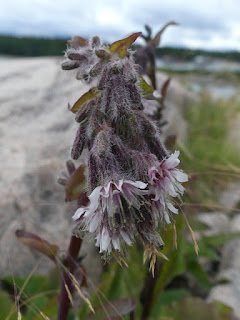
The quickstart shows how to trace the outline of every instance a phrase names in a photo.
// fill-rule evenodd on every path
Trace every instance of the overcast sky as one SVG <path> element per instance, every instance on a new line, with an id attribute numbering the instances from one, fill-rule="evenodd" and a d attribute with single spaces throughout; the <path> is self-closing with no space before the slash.
<path id="1" fill-rule="evenodd" d="M 132 32 L 144 31 L 143 25 L 147 23 L 153 28 L 154 33 L 158 32 L 162 25 L 171 20 L 177 21 L 181 25 L 177 27 L 169 27 L 162 38 L 162 46 L 181 46 L 193 48 L 216 49 L 227 49 L 240 50 L 240 0 L 167 0 L 163 1 L 159 0 L 117 0 L 119 1 L 76 0 L 0 0 L 1 4 L 0 8 L 0 34 L 10 34 L 22 36 L 65 37 L 69 37 L 76 34 L 87 37 L 98 34 L 105 41 L 114 41 L 124 37 Z"/>

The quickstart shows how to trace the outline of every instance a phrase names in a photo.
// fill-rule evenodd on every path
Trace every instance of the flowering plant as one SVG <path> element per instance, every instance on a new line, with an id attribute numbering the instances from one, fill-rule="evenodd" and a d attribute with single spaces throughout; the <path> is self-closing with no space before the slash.
<path id="1" fill-rule="evenodd" d="M 81 237 L 87 232 L 92 233 L 97 245 L 106 258 L 112 255 L 120 262 L 126 263 L 122 255 L 128 246 L 132 245 L 136 237 L 140 237 L 145 247 L 144 256 L 151 258 L 150 268 L 153 273 L 156 260 L 156 255 L 165 256 L 157 250 L 163 248 L 164 243 L 157 229 L 165 224 L 174 224 L 173 214 L 177 214 L 178 210 L 174 205 L 174 199 L 183 195 L 184 189 L 181 183 L 188 180 L 187 174 L 176 168 L 179 163 L 179 152 L 170 155 L 163 144 L 158 125 L 145 113 L 144 106 L 148 106 L 150 101 L 158 101 L 152 87 L 148 85 L 139 73 L 138 66 L 134 63 L 134 53 L 128 48 L 142 33 L 135 33 L 124 39 L 114 42 L 111 46 L 103 45 L 98 37 L 94 37 L 88 41 L 80 37 L 74 37 L 69 42 L 70 46 L 66 51 L 62 66 L 64 70 L 76 69 L 76 78 L 88 83 L 94 83 L 93 87 L 78 100 L 70 109 L 75 114 L 79 126 L 71 153 L 73 159 L 77 160 L 82 154 L 83 150 L 87 148 L 87 165 L 85 169 L 87 179 L 87 204 L 78 208 L 73 217 L 75 222 L 74 229 L 74 234 Z"/>

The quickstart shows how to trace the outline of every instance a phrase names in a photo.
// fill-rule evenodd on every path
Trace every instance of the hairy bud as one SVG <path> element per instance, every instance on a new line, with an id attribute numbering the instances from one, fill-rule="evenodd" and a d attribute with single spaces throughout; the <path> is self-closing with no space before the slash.
<path id="1" fill-rule="evenodd" d="M 80 156 L 82 153 L 85 143 L 85 131 L 86 131 L 85 127 L 84 127 L 80 125 L 80 126 L 77 132 L 73 145 L 71 152 L 71 155 L 74 160 L 77 160 Z"/>

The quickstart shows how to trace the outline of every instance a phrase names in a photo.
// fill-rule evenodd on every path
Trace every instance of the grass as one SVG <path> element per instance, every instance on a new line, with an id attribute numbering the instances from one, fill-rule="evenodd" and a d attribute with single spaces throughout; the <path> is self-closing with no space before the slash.
<path id="1" fill-rule="evenodd" d="M 233 101 L 223 102 L 218 102 L 212 101 L 208 95 L 202 95 L 200 101 L 186 110 L 185 116 L 189 126 L 188 141 L 182 148 L 182 153 L 181 157 L 182 163 L 182 168 L 192 176 L 192 182 L 190 182 L 191 192 L 195 200 L 202 201 L 216 201 L 222 188 L 226 186 L 226 182 L 239 176 L 240 178 L 240 151 L 235 148 L 234 144 L 229 141 L 228 134 L 232 119 L 240 109 L 240 105 Z M 194 191 L 196 194 L 194 197 Z"/>

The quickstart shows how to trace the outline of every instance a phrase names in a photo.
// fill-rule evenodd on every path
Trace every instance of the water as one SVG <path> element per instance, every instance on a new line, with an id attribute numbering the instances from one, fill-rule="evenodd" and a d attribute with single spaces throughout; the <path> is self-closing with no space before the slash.
<path id="1" fill-rule="evenodd" d="M 240 72 L 240 63 L 232 61 L 230 61 L 222 59 L 214 59 L 206 57 L 198 56 L 192 61 L 188 61 L 184 62 L 182 61 L 176 61 L 172 59 L 167 58 L 157 59 L 156 64 L 158 69 L 159 68 L 172 70 L 179 71 L 202 71 L 200 70 L 211 72 Z"/>

